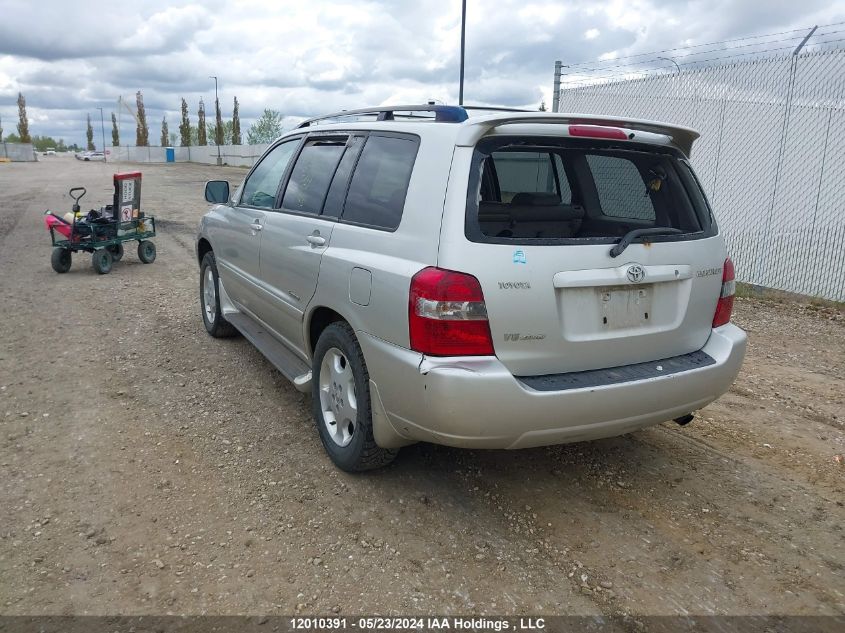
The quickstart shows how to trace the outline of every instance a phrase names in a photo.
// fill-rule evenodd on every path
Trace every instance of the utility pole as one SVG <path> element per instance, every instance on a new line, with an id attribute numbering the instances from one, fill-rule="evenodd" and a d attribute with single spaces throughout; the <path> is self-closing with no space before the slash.
<path id="1" fill-rule="evenodd" d="M 466 15 L 466 0 L 462 0 L 461 38 L 460 61 L 460 74 L 459 97 L 459 105 L 463 107 L 464 81 L 465 49 L 465 37 Z"/>
<path id="2" fill-rule="evenodd" d="M 219 112 L 218 85 L 218 76 L 211 76 L 208 78 L 213 78 L 215 82 L 215 105 L 216 109 L 215 114 L 215 131 L 216 129 L 215 139 L 217 147 L 217 166 L 222 166 L 222 159 L 221 155 L 220 144 L 222 133 L 217 122 L 219 117 L 217 116 Z"/>
<path id="3" fill-rule="evenodd" d="M 104 125 L 103 110 L 102 106 L 96 109 L 99 109 L 101 114 L 101 129 L 102 137 L 104 162 L 107 162 L 107 155 L 105 141 Z"/>
<path id="4" fill-rule="evenodd" d="M 553 89 L 552 112 L 557 113 L 559 109 L 560 99 L 560 90 L 562 67 L 562 61 L 559 60 L 555 62 Z"/>

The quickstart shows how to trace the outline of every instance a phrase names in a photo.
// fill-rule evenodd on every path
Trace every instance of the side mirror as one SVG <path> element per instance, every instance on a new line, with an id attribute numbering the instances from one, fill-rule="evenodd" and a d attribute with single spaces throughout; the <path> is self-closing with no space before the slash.
<path id="1" fill-rule="evenodd" d="M 230 193 L 229 184 L 227 181 L 217 180 L 207 181 L 205 188 L 205 200 L 210 203 L 222 204 L 228 202 Z"/>

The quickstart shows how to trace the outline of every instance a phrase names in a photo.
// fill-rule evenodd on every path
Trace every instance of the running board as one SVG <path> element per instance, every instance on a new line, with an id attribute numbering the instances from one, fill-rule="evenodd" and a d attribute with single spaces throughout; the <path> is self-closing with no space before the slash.
<path id="1" fill-rule="evenodd" d="M 230 323 L 266 357 L 286 378 L 292 382 L 297 390 L 306 393 L 311 391 L 312 372 L 307 363 L 274 337 L 261 325 L 253 319 L 242 313 L 226 314 L 226 320 Z"/>

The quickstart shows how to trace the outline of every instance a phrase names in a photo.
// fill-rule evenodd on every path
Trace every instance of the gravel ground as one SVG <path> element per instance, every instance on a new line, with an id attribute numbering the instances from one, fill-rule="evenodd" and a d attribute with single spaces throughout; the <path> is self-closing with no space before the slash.
<path id="1" fill-rule="evenodd" d="M 308 397 L 298 393 L 244 339 L 213 340 L 204 333 L 199 315 L 193 233 L 204 207 L 201 184 L 208 178 L 242 179 L 245 170 L 192 165 L 144 166 L 143 207 L 159 219 L 158 260 L 143 266 L 130 251 L 108 276 L 96 276 L 86 255 L 77 256 L 69 274 L 59 276 L 49 268 L 50 245 L 40 217 L 45 208 L 69 210 L 68 187 L 87 185 L 86 209 L 109 201 L 114 166 L 46 156 L 38 164 L 0 164 L 0 461 L 0 612 L 7 614 L 286 614 L 297 613 L 608 614 L 842 614 L 845 610 L 843 539 L 845 462 L 845 315 L 830 307 L 738 299 L 734 318 L 750 335 L 748 358 L 735 387 L 684 429 L 670 422 L 617 439 L 524 451 L 464 451 L 422 444 L 404 449 L 394 466 L 358 477 L 335 470 L 324 454 L 311 419 Z"/>

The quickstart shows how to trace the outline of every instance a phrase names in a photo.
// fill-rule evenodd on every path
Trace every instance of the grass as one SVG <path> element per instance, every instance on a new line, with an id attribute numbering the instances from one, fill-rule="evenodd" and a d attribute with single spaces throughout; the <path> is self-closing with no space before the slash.
<path id="1" fill-rule="evenodd" d="M 752 284 L 736 282 L 736 296 L 742 298 L 765 300 L 781 303 L 799 303 L 820 308 L 829 308 L 845 312 L 845 302 L 836 301 L 769 288 Z"/>

